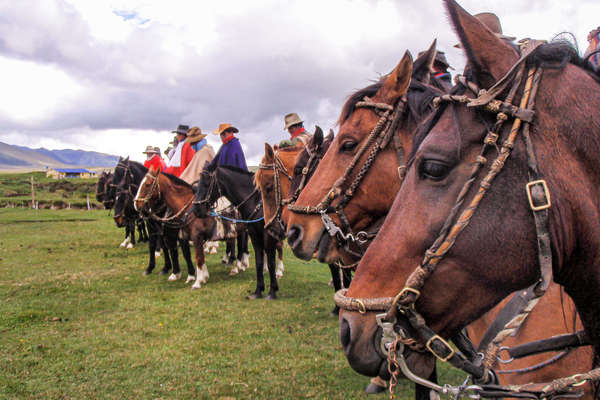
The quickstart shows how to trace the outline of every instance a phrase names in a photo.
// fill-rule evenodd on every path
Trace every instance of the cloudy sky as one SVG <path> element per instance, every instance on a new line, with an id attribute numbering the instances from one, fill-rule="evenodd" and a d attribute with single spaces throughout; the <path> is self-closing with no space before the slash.
<path id="1" fill-rule="evenodd" d="M 441 0 L 401 0 L 391 1 L 357 0 L 236 1 L 140 0 L 0 0 L 0 142 L 53 149 L 76 148 L 126 156 L 139 160 L 146 145 L 165 147 L 172 137 L 170 132 L 180 123 L 198 126 L 208 134 L 221 122 L 230 122 L 240 129 L 239 136 L 250 164 L 257 164 L 264 150 L 263 142 L 276 142 L 288 135 L 283 132 L 283 114 L 298 112 L 311 132 L 316 123 L 325 129 L 333 128 L 345 97 L 395 67 L 407 48 L 414 54 L 428 47 L 434 37 L 453 65 L 463 67 L 462 51 L 453 48 L 456 39 L 448 24 Z M 556 0 L 462 0 L 461 5 L 472 13 L 492 11 L 500 16 L 505 34 L 549 40 L 557 33 L 568 31 L 574 34 L 583 53 L 588 32 L 599 25 L 600 4 L 599 0 L 579 0 L 568 2 Z M 218 149 L 219 143 L 215 135 L 209 140 Z"/>

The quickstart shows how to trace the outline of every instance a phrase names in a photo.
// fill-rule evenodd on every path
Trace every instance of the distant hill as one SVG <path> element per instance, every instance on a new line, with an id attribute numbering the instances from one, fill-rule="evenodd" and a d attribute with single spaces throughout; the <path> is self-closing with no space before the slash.
<path id="1" fill-rule="evenodd" d="M 0 169 L 29 169 L 61 168 L 78 166 L 85 167 L 113 167 L 117 162 L 120 157 L 98 152 L 66 149 L 60 150 L 50 150 L 43 148 L 33 149 L 28 147 L 11 145 L 0 142 Z"/>

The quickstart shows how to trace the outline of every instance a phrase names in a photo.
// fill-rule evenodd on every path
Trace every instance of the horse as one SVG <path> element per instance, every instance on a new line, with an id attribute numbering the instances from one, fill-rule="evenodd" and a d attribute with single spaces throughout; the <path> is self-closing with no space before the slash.
<path id="1" fill-rule="evenodd" d="M 290 200 L 283 197 L 287 194 L 291 195 L 300 189 L 302 172 L 308 163 L 311 154 L 316 165 L 328 147 L 333 137 L 333 133 L 323 146 L 323 133 L 320 127 L 317 127 L 315 133 L 308 142 L 306 146 L 294 146 L 281 148 L 274 150 L 269 144 L 265 142 L 265 154 L 255 175 L 255 184 L 260 190 L 264 210 L 265 228 L 272 236 L 280 240 L 285 237 L 285 231 L 286 219 L 282 217 L 286 210 L 285 206 Z M 349 286 L 351 278 L 351 272 L 347 269 L 343 270 L 344 287 L 340 274 L 340 267 L 335 263 L 328 264 L 330 269 L 334 290 L 337 291 Z M 339 308 L 336 304 L 330 314 L 336 317 L 339 313 Z M 307 171 L 302 187 L 314 171 L 314 166 L 309 174 Z M 296 178 L 293 186 L 294 174 Z"/>
<path id="2" fill-rule="evenodd" d="M 179 279 L 181 275 L 180 270 L 177 247 L 178 243 L 182 250 L 183 255 L 186 262 L 189 276 L 195 274 L 188 241 L 178 238 L 179 228 L 175 225 L 168 224 L 156 219 L 148 218 L 147 221 L 150 232 L 149 249 L 149 259 L 148 266 L 144 271 L 144 275 L 150 275 L 155 267 L 155 254 L 158 244 L 162 240 L 162 247 L 164 251 L 165 265 L 159 274 L 166 275 L 172 269 L 172 274 L 167 278 L 171 281 Z M 137 215 L 133 201 L 139 185 L 148 170 L 142 164 L 122 158 L 115 169 L 114 179 L 120 179 L 119 184 L 115 185 L 117 195 L 115 203 L 115 221 L 118 225 L 123 223 L 123 215 L 126 208 Z M 166 207 L 161 203 L 162 210 L 154 212 L 162 217 Z"/>
<path id="3" fill-rule="evenodd" d="M 351 367 L 367 374 L 387 375 L 385 347 L 397 356 L 408 370 L 437 357 L 463 366 L 484 383 L 488 380 L 488 366 L 496 357 L 487 357 L 480 366 L 475 363 L 460 331 L 512 293 L 529 287 L 535 297 L 543 294 L 552 277 L 574 301 L 589 340 L 597 354 L 600 337 L 600 322 L 598 318 L 600 275 L 595 267 L 599 251 L 597 190 L 600 141 L 596 133 L 600 124 L 596 110 L 600 102 L 598 77 L 569 44 L 528 41 L 520 54 L 452 0 L 444 0 L 450 18 L 468 58 L 467 78 L 449 95 L 440 97 L 438 108 L 418 132 L 411 149 L 405 179 L 382 228 L 362 259 L 349 290 L 339 299 L 346 302 L 340 317 L 340 338 Z M 586 375 L 555 382 L 536 391 L 535 396 L 558 394 L 568 384 L 583 381 L 593 375 Z M 413 346 L 379 337 L 384 329 L 402 330 L 403 342 L 413 341 Z M 453 339 L 461 352 L 451 351 L 446 339 Z M 348 302 L 359 304 L 361 313 L 353 312 Z M 377 320 L 375 311 L 388 311 Z M 419 345 L 428 348 L 424 353 L 416 352 Z M 493 161 L 482 175 L 489 158 Z M 485 388 L 469 388 L 479 393 Z M 511 126 L 502 126 L 511 118 Z M 523 140 L 516 140 L 520 131 Z"/>
<path id="4" fill-rule="evenodd" d="M 259 192 L 254 185 L 254 174 L 238 168 L 229 166 L 216 166 L 211 169 L 207 167 L 203 172 L 197 186 L 193 210 L 197 217 L 204 218 L 209 215 L 211 205 L 221 196 L 225 196 L 239 212 L 242 218 L 247 221 L 248 232 L 255 252 L 255 263 L 257 283 L 254 293 L 247 298 L 252 299 L 260 299 L 265 288 L 263 272 L 264 264 L 264 252 L 266 256 L 268 269 L 270 277 L 270 289 L 266 299 L 271 300 L 277 298 L 278 285 L 276 276 L 275 253 L 278 241 L 265 231 L 262 205 Z"/>
<path id="5" fill-rule="evenodd" d="M 216 227 L 216 219 L 211 217 L 197 218 L 192 212 L 194 192 L 190 184 L 170 174 L 162 173 L 155 169 L 151 168 L 144 177 L 140 184 L 134 200 L 136 210 L 147 214 L 151 213 L 151 209 L 156 206 L 159 201 L 164 201 L 170 212 L 169 220 L 175 220 L 184 234 L 184 239 L 191 240 L 194 245 L 196 261 L 196 268 L 195 273 L 189 273 L 185 283 L 194 282 L 191 289 L 198 289 L 208 281 L 209 273 L 205 262 L 204 249 L 204 243 L 211 238 Z"/>

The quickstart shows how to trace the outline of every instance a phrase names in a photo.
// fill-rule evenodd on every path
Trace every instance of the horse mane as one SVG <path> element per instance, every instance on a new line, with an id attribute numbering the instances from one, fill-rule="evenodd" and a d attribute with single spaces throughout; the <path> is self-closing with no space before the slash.
<path id="1" fill-rule="evenodd" d="M 581 68 L 589 74 L 594 79 L 600 83 L 600 72 L 588 59 L 584 59 L 580 57 L 577 49 L 574 44 L 567 40 L 563 39 L 555 39 L 549 43 L 543 44 L 535 50 L 527 61 L 528 67 L 533 65 L 547 69 L 563 69 L 568 62 Z"/>
<path id="2" fill-rule="evenodd" d="M 169 173 L 161 172 L 161 173 L 174 183 L 178 185 L 187 187 L 191 189 L 192 189 L 192 185 L 191 185 L 185 181 Z"/>
<path id="3" fill-rule="evenodd" d="M 244 174 L 250 176 L 254 177 L 254 173 L 249 171 L 247 171 L 237 167 L 228 165 L 220 165 L 217 167 L 224 169 L 229 170 L 233 172 Z"/>
<path id="4" fill-rule="evenodd" d="M 412 117 L 416 120 L 420 119 L 432 109 L 432 102 L 434 98 L 444 93 L 442 89 L 443 87 L 436 77 L 432 77 L 430 85 L 412 79 L 407 94 L 408 104 L 408 109 Z M 361 101 L 363 101 L 365 96 L 370 97 L 374 96 L 382 87 L 387 75 L 381 77 L 378 81 L 364 88 L 357 91 L 349 96 L 342 109 L 342 112 L 337 122 L 338 126 L 345 122 L 355 110 L 356 104 Z"/>

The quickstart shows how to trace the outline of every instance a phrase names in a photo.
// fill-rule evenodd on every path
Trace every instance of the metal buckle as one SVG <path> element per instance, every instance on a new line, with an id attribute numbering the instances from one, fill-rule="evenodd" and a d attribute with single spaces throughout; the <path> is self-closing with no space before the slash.
<path id="1" fill-rule="evenodd" d="M 407 292 L 408 292 L 412 293 L 416 295 L 415 300 L 416 301 L 420 296 L 420 291 L 410 287 L 404 287 L 395 297 L 392 303 L 393 304 L 397 304 L 397 303 L 402 296 Z"/>
<path id="2" fill-rule="evenodd" d="M 455 351 L 448 342 L 443 339 L 443 338 L 436 334 L 436 335 L 432 336 L 427 342 L 425 346 L 432 354 L 442 362 L 446 362 L 455 355 Z M 450 351 L 449 355 L 445 357 L 441 356 L 435 352 L 431 346 L 431 344 L 434 340 L 438 340 L 439 341 Z"/>
<path id="3" fill-rule="evenodd" d="M 551 206 L 551 200 L 549 191 L 545 180 L 541 179 L 527 183 L 526 188 L 527 195 L 530 207 L 533 211 L 538 211 L 550 208 Z M 531 190 L 534 185 L 541 185 L 543 189 L 546 200 L 544 204 L 537 206 L 534 205 L 533 200 L 533 196 Z"/>

